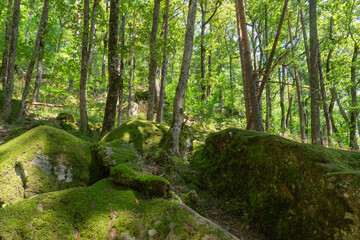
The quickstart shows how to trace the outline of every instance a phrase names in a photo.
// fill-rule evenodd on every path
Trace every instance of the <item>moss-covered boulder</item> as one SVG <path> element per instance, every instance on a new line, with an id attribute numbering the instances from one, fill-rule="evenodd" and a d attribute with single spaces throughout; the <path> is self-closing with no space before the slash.
<path id="1" fill-rule="evenodd" d="M 217 133 L 211 134 L 206 140 L 205 146 L 196 153 L 192 160 L 192 164 L 200 171 L 199 175 L 213 193 L 229 202 L 237 203 L 233 209 L 239 214 L 248 216 L 252 225 L 266 233 L 271 239 L 360 239 L 360 153 L 336 150 L 305 144 L 298 143 L 276 136 L 236 129 L 228 129 Z"/>
<path id="2" fill-rule="evenodd" d="M 77 129 L 76 125 L 73 123 L 66 120 L 62 120 L 60 123 L 60 125 L 62 128 L 63 129 L 69 131 L 76 131 Z"/>
<path id="3" fill-rule="evenodd" d="M 11 204 L 24 198 L 28 198 L 37 194 L 79 186 L 86 186 L 88 182 L 89 174 L 88 170 L 91 159 L 91 145 L 61 130 L 47 126 L 41 126 L 30 130 L 18 137 L 0 146 L 0 203 Z"/>
<path id="4" fill-rule="evenodd" d="M 138 190 L 149 197 L 168 197 L 170 193 L 170 183 L 162 177 L 153 175 L 157 172 L 152 165 L 148 164 L 137 150 L 127 142 L 121 139 L 118 139 L 111 142 L 97 142 L 93 147 L 92 162 L 90 168 L 91 182 L 95 182 L 101 179 L 109 176 L 116 182 L 122 185 L 130 187 Z"/>
<path id="5" fill-rule="evenodd" d="M 61 113 L 59 113 L 56 119 L 60 121 L 66 121 L 72 123 L 76 122 L 75 121 L 75 119 L 73 115 L 69 113 L 63 112 Z"/>
<path id="6" fill-rule="evenodd" d="M 113 130 L 103 137 L 102 141 L 109 142 L 119 139 L 121 139 L 129 143 L 133 146 L 142 154 L 146 157 L 151 151 L 160 147 L 164 144 L 167 133 L 169 129 L 167 126 L 150 121 L 135 119 L 123 123 L 122 125 L 117 128 Z"/>
<path id="7" fill-rule="evenodd" d="M 203 218 L 185 206 L 162 199 L 145 200 L 139 192 L 118 185 L 108 179 L 104 179 L 89 187 L 75 188 L 62 191 L 43 194 L 31 199 L 26 199 L 4 209 L 0 209 L 0 239 L 8 240 L 13 239 L 152 239 L 156 240 L 171 239 L 237 239 L 210 221 Z"/>

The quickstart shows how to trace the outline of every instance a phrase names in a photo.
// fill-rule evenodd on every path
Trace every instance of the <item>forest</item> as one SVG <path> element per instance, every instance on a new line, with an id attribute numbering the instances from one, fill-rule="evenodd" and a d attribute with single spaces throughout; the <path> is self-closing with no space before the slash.
<path id="1" fill-rule="evenodd" d="M 360 124 L 358 96 L 360 92 L 360 0 L 354 0 L 138 0 L 8 0 L 0 2 L 0 170 L 0 229 L 0 239 L 267 239 L 360 239 L 360 155 L 359 150 Z M 54 230 L 48 229 L 60 219 L 62 223 Z M 27 212 L 19 219 L 13 218 L 18 212 Z M 77 198 L 80 193 L 86 193 L 87 198 Z M 119 203 L 113 199 L 126 199 Z"/>

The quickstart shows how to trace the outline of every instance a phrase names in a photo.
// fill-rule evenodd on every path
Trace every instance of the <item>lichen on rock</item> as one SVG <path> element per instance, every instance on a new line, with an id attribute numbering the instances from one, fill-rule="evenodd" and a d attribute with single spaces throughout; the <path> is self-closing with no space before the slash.
<path id="1" fill-rule="evenodd" d="M 80 186 L 85 186 L 88 184 L 89 172 L 88 170 L 91 158 L 91 144 L 83 141 L 61 130 L 47 126 L 42 126 L 32 129 L 20 136 L 0 146 L 0 201 L 7 204 L 11 204 L 24 198 L 28 198 L 35 195 L 42 193 Z"/>
<path id="2" fill-rule="evenodd" d="M 231 128 L 211 135 L 206 139 L 205 146 L 199 149 L 191 161 L 192 165 L 197 168 L 202 179 L 203 186 L 207 186 L 215 195 L 227 201 L 239 203 L 232 210 L 240 215 L 247 213 L 251 224 L 256 228 L 264 232 L 272 239 L 360 239 L 360 198 L 360 153 L 329 149 L 312 145 L 298 143 L 276 136 Z"/>

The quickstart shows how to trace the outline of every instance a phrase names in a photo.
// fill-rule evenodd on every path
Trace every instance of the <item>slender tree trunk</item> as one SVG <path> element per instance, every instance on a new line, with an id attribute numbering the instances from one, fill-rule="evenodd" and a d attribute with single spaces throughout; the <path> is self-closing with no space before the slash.
<path id="1" fill-rule="evenodd" d="M 88 70 L 89 60 L 89 47 L 88 49 L 89 43 L 89 0 L 84 0 L 84 18 L 82 46 L 82 55 L 81 68 L 80 91 L 80 128 L 81 132 L 86 133 L 88 132 L 88 120 L 86 106 L 86 87 Z"/>
<path id="2" fill-rule="evenodd" d="M 239 12 L 240 20 L 242 35 L 242 40 L 244 52 L 244 67 L 243 69 L 245 78 L 243 82 L 247 84 L 244 87 L 244 92 L 248 92 L 250 99 L 249 99 L 251 107 L 251 119 L 254 125 L 254 129 L 257 131 L 264 131 L 263 126 L 261 113 L 260 108 L 256 94 L 256 84 L 254 80 L 252 66 L 250 48 L 247 30 L 246 27 L 246 19 L 245 0 L 239 0 Z M 249 121 L 247 127 L 248 129 L 252 126 Z"/>
<path id="3" fill-rule="evenodd" d="M 12 105 L 13 83 L 14 79 L 15 61 L 17 44 L 18 36 L 18 30 L 20 14 L 20 0 L 15 0 L 14 3 L 12 21 L 11 33 L 10 40 L 9 57 L 8 61 L 7 78 L 5 85 L 4 100 L 4 108 L 3 117 L 5 121 L 9 121 L 12 110 Z"/>
<path id="4" fill-rule="evenodd" d="M 117 51 L 118 44 L 119 6 L 119 0 L 111 0 L 110 5 L 109 33 L 108 59 L 109 69 L 109 88 L 108 93 L 105 110 L 102 132 L 101 134 L 104 135 L 113 129 L 115 123 L 116 107 L 118 98 L 119 86 L 119 70 L 118 72 L 119 59 Z"/>
<path id="5" fill-rule="evenodd" d="M 132 84 L 134 76 L 134 49 L 132 49 L 131 56 L 130 64 L 129 83 L 129 89 L 128 106 L 128 118 L 131 118 L 132 114 Z"/>
<path id="6" fill-rule="evenodd" d="M 206 96 L 209 100 L 211 96 L 211 81 L 212 73 L 211 75 L 212 63 L 212 52 L 213 51 L 209 50 L 208 63 L 208 77 L 209 81 L 206 86 Z"/>
<path id="7" fill-rule="evenodd" d="M 22 120 L 26 104 L 26 99 L 28 95 L 32 75 L 36 61 L 38 58 L 38 54 L 40 46 L 41 39 L 47 26 L 49 7 L 49 0 L 44 0 L 44 3 L 42 12 L 40 20 L 36 37 L 35 42 L 35 46 L 34 48 L 32 57 L 25 77 L 25 85 L 21 101 L 21 103 L 17 117 L 17 121 L 18 121 Z"/>
<path id="8" fill-rule="evenodd" d="M 202 18 L 201 19 L 201 44 L 200 48 L 201 54 L 201 60 L 200 58 L 201 63 L 200 67 L 201 71 L 201 82 L 202 96 L 201 98 L 204 104 L 206 103 L 206 59 L 205 61 L 206 56 L 205 37 L 206 19 L 206 15 L 207 11 L 206 10 L 207 6 L 207 2 L 206 1 L 202 1 L 200 2 L 201 14 Z"/>
<path id="9" fill-rule="evenodd" d="M 258 90 L 257 95 L 258 99 L 262 98 L 261 97 L 261 95 L 265 85 L 269 78 L 270 77 L 272 64 L 275 54 L 277 45 L 280 35 L 282 27 L 285 17 L 287 10 L 288 4 L 288 0 L 284 0 L 284 5 L 282 13 L 278 27 L 275 37 L 272 49 L 268 59 L 267 60 L 266 65 L 266 69 L 263 78 L 262 82 Z"/>
<path id="10" fill-rule="evenodd" d="M 304 43 L 305 48 L 306 60 L 308 68 L 309 70 L 310 68 L 309 62 L 310 60 L 310 51 L 309 49 L 307 35 L 306 30 L 306 26 L 302 9 L 300 7 L 299 13 L 300 11 L 300 18 L 302 27 L 302 31 Z M 301 5 L 301 0 L 298 0 L 299 5 Z"/>
<path id="11" fill-rule="evenodd" d="M 320 50 L 318 50 L 318 62 L 319 74 L 320 86 L 322 101 L 323 102 L 324 116 L 326 121 L 326 125 L 328 144 L 330 147 L 333 143 L 332 138 L 332 124 L 330 116 L 328 109 L 328 105 L 326 93 L 325 83 L 323 70 L 321 56 Z"/>
<path id="12" fill-rule="evenodd" d="M 316 10 L 316 0 L 309 0 L 309 8 L 310 30 L 310 58 L 309 65 L 310 67 L 309 72 L 310 76 L 311 106 L 311 133 L 312 143 L 316 145 L 321 145 L 321 129 L 320 120 L 319 97 L 319 85 L 318 62 L 318 53 L 319 49 L 318 44 L 317 21 Z"/>
<path id="13" fill-rule="evenodd" d="M 189 77 L 189 73 L 192 54 L 195 25 L 196 13 L 197 4 L 197 0 L 189 0 L 189 10 L 187 19 L 187 23 L 185 37 L 183 58 L 182 62 L 180 75 L 178 84 L 177 89 L 175 95 L 173 106 L 173 120 L 168 136 L 167 143 L 169 147 L 170 152 L 175 155 L 179 155 L 179 140 L 180 136 L 181 128 L 183 122 L 184 106 L 183 107 L 187 84 Z"/>
<path id="14" fill-rule="evenodd" d="M 123 89 L 124 69 L 124 57 L 125 37 L 125 32 L 126 16 L 124 13 L 122 16 L 120 32 L 119 37 L 120 37 L 119 41 L 121 45 L 120 63 L 119 66 L 120 76 L 118 98 L 119 103 L 118 104 L 118 119 L 117 126 L 120 126 L 122 123 L 122 115 L 123 95 Z"/>
<path id="15" fill-rule="evenodd" d="M 103 40 L 104 46 L 104 51 L 102 61 L 102 78 L 104 79 L 106 76 L 106 58 L 107 42 L 107 34 L 106 32 Z"/>
<path id="16" fill-rule="evenodd" d="M 300 83 L 299 75 L 296 64 L 295 59 L 295 55 L 294 46 L 291 28 L 290 20 L 288 17 L 288 24 L 290 43 L 291 43 L 292 61 L 294 72 L 295 81 L 297 90 L 298 104 L 299 112 L 300 128 L 301 138 L 303 143 L 307 142 L 306 141 L 305 131 L 304 118 L 304 113 L 302 103 L 302 99 Z"/>
<path id="17" fill-rule="evenodd" d="M 7 79 L 7 74 L 9 58 L 9 47 L 11 35 L 11 27 L 10 29 L 11 21 L 10 19 L 11 15 L 12 0 L 9 0 L 7 8 L 7 13 L 5 31 L 5 38 L 3 55 L 2 59 L 1 76 L 1 80 L 3 89 L 4 91 Z"/>
<path id="18" fill-rule="evenodd" d="M 38 102 L 40 88 L 42 77 L 43 69 L 43 65 L 44 49 L 45 41 L 43 37 L 41 37 L 39 51 L 39 55 L 37 65 L 37 71 L 35 83 L 33 98 L 33 102 Z"/>
<path id="19" fill-rule="evenodd" d="M 168 43 L 169 27 L 169 0 L 166 0 L 166 4 L 164 16 L 164 35 L 163 56 L 163 60 L 161 72 L 161 85 L 160 90 L 159 105 L 157 109 L 156 120 L 156 122 L 161 123 L 162 123 L 163 111 L 164 102 L 165 94 L 165 86 L 167 71 L 168 66 L 167 47 Z"/>
<path id="20" fill-rule="evenodd" d="M 157 66 L 156 59 L 156 38 L 158 29 L 158 25 L 160 8 L 160 4 L 161 0 L 154 0 L 153 18 L 153 22 L 151 34 L 150 39 L 150 56 L 149 75 L 148 80 L 149 78 L 149 102 L 147 116 L 147 120 L 152 121 L 153 121 L 154 117 L 156 92 L 156 84 L 155 82 Z"/>
<path id="21" fill-rule="evenodd" d="M 285 67 L 286 66 L 282 65 L 282 75 L 279 67 L 279 71 L 280 89 L 280 98 L 281 116 L 281 128 L 284 134 L 285 132 L 286 134 L 286 117 L 285 112 L 284 95 L 285 85 L 284 83 L 286 82 L 285 75 Z"/>
<path id="22" fill-rule="evenodd" d="M 95 0 L 93 5 L 91 17 L 90 34 L 89 39 L 88 56 L 88 60 L 89 74 L 93 74 L 93 70 L 92 64 L 94 60 L 95 42 L 96 27 L 97 17 L 98 10 L 100 6 L 99 4 L 101 0 Z"/>
<path id="23" fill-rule="evenodd" d="M 359 46 L 356 42 L 354 45 L 354 51 L 352 59 L 351 72 L 351 85 L 352 83 L 351 92 L 351 100 L 352 98 L 351 105 L 352 105 L 350 113 L 350 148 L 354 150 L 358 150 L 359 148 L 357 141 L 356 130 L 356 121 L 358 116 L 357 101 L 357 84 L 358 86 L 356 79 L 356 63 L 359 50 Z"/>

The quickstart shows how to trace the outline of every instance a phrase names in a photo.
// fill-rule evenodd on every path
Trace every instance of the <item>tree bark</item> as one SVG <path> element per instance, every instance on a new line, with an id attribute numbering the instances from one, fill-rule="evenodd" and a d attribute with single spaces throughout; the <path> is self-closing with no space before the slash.
<path id="1" fill-rule="evenodd" d="M 124 13 L 122 16 L 120 32 L 119 37 L 119 39 L 121 46 L 120 62 L 119 67 L 120 75 L 119 82 L 119 86 L 118 95 L 119 93 L 118 99 L 119 103 L 118 104 L 118 119 L 117 126 L 120 126 L 122 123 L 122 115 L 123 95 L 123 89 L 124 69 L 124 58 L 125 38 L 125 32 L 126 16 Z"/>
<path id="2" fill-rule="evenodd" d="M 10 18 L 11 14 L 12 0 L 9 0 L 7 8 L 7 13 L 5 31 L 5 38 L 3 56 L 2 60 L 1 75 L 1 80 L 3 88 L 4 90 L 7 79 L 7 75 L 9 56 L 9 47 L 11 35 L 11 27 L 10 29 L 11 22 Z"/>
<path id="3" fill-rule="evenodd" d="M 163 111 L 164 102 L 165 94 L 165 86 L 167 71 L 168 65 L 167 48 L 168 44 L 169 26 L 169 0 L 166 0 L 166 3 L 164 17 L 164 35 L 163 56 L 163 60 L 161 72 L 161 83 L 160 90 L 159 105 L 157 108 L 156 118 L 156 122 L 161 123 L 162 123 Z"/>
<path id="4" fill-rule="evenodd" d="M 179 140 L 180 136 L 181 128 L 183 121 L 184 108 L 183 106 L 187 84 L 189 77 L 189 73 L 192 54 L 195 25 L 196 13 L 197 4 L 197 0 L 189 0 L 189 7 L 185 37 L 183 58 L 182 62 L 180 75 L 178 84 L 175 95 L 173 106 L 173 121 L 169 131 L 167 142 L 170 152 L 174 155 L 179 155 Z"/>
<path id="5" fill-rule="evenodd" d="M 160 4 L 161 0 L 154 0 L 153 18 L 153 22 L 151 34 L 150 39 L 150 54 L 149 75 L 148 79 L 149 83 L 149 102 L 147 116 L 147 120 L 152 121 L 153 121 L 154 117 L 155 106 L 156 90 L 156 84 L 155 82 L 157 66 L 156 59 L 156 38 L 158 29 L 158 25 L 160 8 Z"/>
<path id="6" fill-rule="evenodd" d="M 290 20 L 288 17 L 288 25 L 289 35 L 291 46 L 292 57 L 292 61 L 294 72 L 294 76 L 297 90 L 298 104 L 299 112 L 300 128 L 301 138 L 303 143 L 307 142 L 306 141 L 305 129 L 304 118 L 304 111 L 303 111 L 301 90 L 300 83 L 299 75 L 296 64 L 295 59 L 295 55 L 294 46 L 291 28 Z"/>
<path id="7" fill-rule="evenodd" d="M 90 34 L 89 38 L 88 57 L 88 67 L 90 68 L 89 71 L 90 74 L 93 74 L 93 71 L 90 70 L 94 70 L 95 67 L 92 67 L 92 64 L 94 60 L 95 42 L 96 26 L 98 9 L 100 5 L 99 4 L 101 0 L 95 0 L 93 5 L 91 17 Z"/>
<path id="8" fill-rule="evenodd" d="M 41 38 L 47 26 L 49 7 L 49 0 L 44 0 L 44 3 L 42 12 L 39 24 L 35 41 L 35 46 L 34 48 L 32 57 L 25 77 L 25 85 L 21 101 L 21 103 L 17 117 L 17 121 L 23 120 L 22 119 L 26 104 L 26 99 L 28 95 L 32 75 L 36 61 L 38 58 L 38 53 L 39 51 Z"/>
<path id="9" fill-rule="evenodd" d="M 285 67 L 286 66 L 282 65 L 282 70 L 281 72 L 279 68 L 279 72 L 280 88 L 280 98 L 281 116 L 281 128 L 284 134 L 285 132 L 286 134 L 286 115 L 285 111 L 284 96 L 285 85 L 284 83 L 286 82 L 285 75 Z"/>
<path id="10" fill-rule="evenodd" d="M 20 0 L 15 0 L 14 3 L 12 21 L 11 33 L 10 40 L 9 57 L 8 61 L 7 78 L 5 85 L 3 115 L 4 120 L 8 122 L 10 121 L 10 117 L 12 110 L 12 105 L 13 83 L 14 79 L 15 61 L 17 44 L 18 36 L 18 30 L 20 14 Z"/>
<path id="11" fill-rule="evenodd" d="M 82 55 L 81 68 L 80 91 L 80 131 L 84 133 L 88 133 L 88 120 L 86 106 L 86 87 L 88 70 L 89 60 L 89 47 L 88 49 L 89 43 L 89 0 L 84 0 L 84 18 L 82 46 Z"/>
<path id="12" fill-rule="evenodd" d="M 268 59 L 267 58 L 266 67 L 265 73 L 264 73 L 262 82 L 258 90 L 257 95 L 258 99 L 262 98 L 261 97 L 262 92 L 266 83 L 270 76 L 271 72 L 272 63 L 275 55 L 277 44 L 280 36 L 281 30 L 285 17 L 287 10 L 288 4 L 288 0 L 284 0 L 284 5 L 282 13 L 278 27 L 275 37 L 271 52 Z"/>
<path id="13" fill-rule="evenodd" d="M 106 102 L 105 113 L 103 122 L 102 135 L 104 135 L 113 129 L 115 123 L 116 107 L 118 98 L 119 86 L 119 70 L 118 72 L 119 59 L 117 51 L 118 43 L 118 36 L 119 4 L 119 0 L 111 0 L 110 5 L 109 33 L 108 58 L 109 70 L 109 87 L 108 94 Z"/>
<path id="14" fill-rule="evenodd" d="M 253 71 L 252 66 L 250 48 L 246 23 L 246 19 L 245 0 L 239 0 L 239 10 L 240 22 L 242 34 L 242 40 L 244 52 L 244 78 L 245 76 L 244 83 L 245 83 L 244 88 L 244 92 L 248 92 L 249 96 L 248 102 L 250 102 L 251 110 L 251 119 L 253 124 L 256 131 L 264 131 L 263 126 L 262 117 L 261 113 L 260 108 L 256 94 L 256 86 L 255 79 L 253 75 Z M 249 121 L 247 127 L 248 129 L 252 126 Z"/>
<path id="15" fill-rule="evenodd" d="M 357 102 L 357 85 L 358 85 L 356 81 L 356 63 L 359 50 L 359 46 L 356 42 L 354 45 L 354 51 L 351 64 L 351 85 L 352 83 L 351 92 L 351 97 L 352 101 L 351 101 L 350 122 L 350 148 L 354 150 L 358 150 L 359 148 L 357 141 L 356 126 L 357 128 L 356 123 L 358 115 Z"/>
<path id="16" fill-rule="evenodd" d="M 304 17 L 303 10 L 302 12 L 301 6 L 300 6 L 300 11 L 299 9 L 300 15 L 300 19 L 302 27 L 302 31 L 304 43 L 305 51 L 306 61 L 308 68 L 309 70 L 310 68 L 310 64 L 309 66 L 310 58 L 310 52 L 308 42 L 306 28 Z M 301 0 L 298 0 L 299 6 L 300 4 L 301 5 Z"/>
<path id="17" fill-rule="evenodd" d="M 318 62 L 318 49 L 319 51 L 318 42 L 317 24 L 316 7 L 316 0 L 309 0 L 309 9 L 310 31 L 310 59 L 309 64 L 310 68 L 309 70 L 310 78 L 310 82 L 311 90 L 310 88 L 311 96 L 311 135 L 312 143 L 316 145 L 321 145 L 321 129 L 320 120 L 319 97 L 319 85 Z"/>
<path id="18" fill-rule="evenodd" d="M 324 115 L 326 122 L 326 126 L 327 134 L 326 134 L 329 146 L 333 145 L 332 136 L 332 122 L 330 117 L 327 99 L 326 92 L 324 76 L 322 64 L 320 49 L 318 51 L 318 62 L 319 74 L 320 86 L 321 94 L 323 105 Z"/>
<path id="19" fill-rule="evenodd" d="M 38 101 L 40 88 L 42 77 L 43 69 L 43 65 L 44 49 L 45 41 L 43 37 L 41 37 L 39 51 L 39 55 L 37 63 L 37 71 L 35 83 L 33 98 L 33 102 L 37 102 Z"/>
<path id="20" fill-rule="evenodd" d="M 103 40 L 104 46 L 104 51 L 102 61 L 102 78 L 104 79 L 106 76 L 106 58 L 107 42 L 107 34 L 106 32 Z"/>

